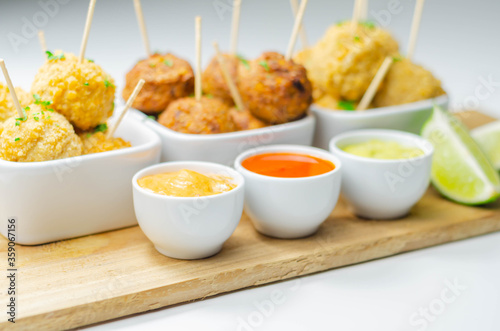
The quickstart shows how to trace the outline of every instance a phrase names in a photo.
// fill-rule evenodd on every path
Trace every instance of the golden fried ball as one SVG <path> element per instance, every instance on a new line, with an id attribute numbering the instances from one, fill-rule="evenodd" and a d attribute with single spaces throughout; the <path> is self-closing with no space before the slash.
<path id="1" fill-rule="evenodd" d="M 261 120 L 257 118 L 247 109 L 243 110 L 239 110 L 235 108 L 231 108 L 230 113 L 232 119 L 236 126 L 236 130 L 249 130 L 261 128 L 269 126 L 268 124 Z"/>
<path id="2" fill-rule="evenodd" d="M 218 98 L 230 105 L 234 104 L 233 100 L 219 65 L 218 57 L 216 55 L 211 61 L 205 70 L 202 75 L 202 85 L 203 89 L 206 93 Z M 238 69 L 241 60 L 244 64 L 248 65 L 247 61 L 231 54 L 223 54 L 224 62 L 233 81 L 237 84 L 238 80 Z"/>
<path id="3" fill-rule="evenodd" d="M 230 107 L 218 99 L 214 98 L 203 97 L 198 101 L 194 98 L 189 97 L 176 100 L 171 103 L 165 111 L 158 117 L 158 122 L 166 127 L 178 132 L 196 134 L 208 134 L 232 132 L 237 130 L 230 114 Z"/>
<path id="4" fill-rule="evenodd" d="M 131 143 L 124 140 L 122 138 L 116 137 L 107 138 L 106 133 L 100 132 L 94 133 L 83 133 L 79 135 L 82 141 L 83 145 L 83 155 L 98 153 L 115 150 L 124 148 L 131 147 Z"/>
<path id="5" fill-rule="evenodd" d="M 44 101 L 51 101 L 54 110 L 62 114 L 77 128 L 81 130 L 87 130 L 105 122 L 113 114 L 115 90 L 114 80 L 99 66 L 85 58 L 81 64 L 75 55 L 68 53 L 64 53 L 65 58 L 48 60 L 39 70 L 35 77 L 31 90 L 32 94 L 36 94 Z M 63 53 L 58 51 L 56 58 Z"/>
<path id="6" fill-rule="evenodd" d="M 356 101 L 361 99 L 384 59 L 387 56 L 396 54 L 398 50 L 398 44 L 388 31 L 368 24 L 359 24 L 353 28 L 350 21 L 330 27 L 320 41 L 310 49 L 300 52 L 294 59 L 305 66 L 314 88 L 314 97 L 315 101 L 321 98 L 326 94 L 330 95 L 333 99 Z"/>
<path id="7" fill-rule="evenodd" d="M 82 155 L 82 143 L 79 137 L 76 135 L 72 126 L 64 116 L 56 112 L 51 112 L 41 105 L 32 104 L 26 112 L 27 118 L 24 122 L 16 119 L 17 115 L 6 120 L 3 124 L 3 129 L 0 135 L 0 159 L 17 162 L 33 162 L 46 161 Z"/>
<path id="8" fill-rule="evenodd" d="M 123 98 L 127 100 L 133 91 L 140 79 L 145 79 L 145 84 L 132 105 L 132 107 L 149 114 L 156 114 L 162 112 L 174 100 L 190 95 L 194 90 L 194 74 L 190 64 L 186 61 L 169 53 L 167 54 L 154 54 L 147 59 L 139 61 L 126 76 L 126 84 L 122 94 Z"/>
<path id="9" fill-rule="evenodd" d="M 0 122 L 2 122 L 13 116 L 17 115 L 17 111 L 15 107 L 8 87 L 0 82 Z M 16 87 L 15 90 L 17 96 L 20 104 L 23 108 L 29 105 L 32 101 L 32 97 L 20 87 Z"/>
<path id="10" fill-rule="evenodd" d="M 373 101 L 374 107 L 382 107 L 409 103 L 436 97 L 446 93 L 441 87 L 441 83 L 431 72 L 407 59 L 403 59 L 393 63 L 386 76 L 382 84 L 381 88 L 376 94 Z"/>
<path id="11" fill-rule="evenodd" d="M 250 110 L 253 115 L 262 120 L 268 123 L 275 124 L 285 123 L 299 118 L 305 115 L 312 101 L 312 87 L 307 75 L 305 68 L 301 65 L 296 63 L 291 60 L 287 61 L 283 55 L 275 52 L 265 52 L 259 57 L 249 62 L 249 66 L 239 66 L 239 90 L 246 108 Z"/>

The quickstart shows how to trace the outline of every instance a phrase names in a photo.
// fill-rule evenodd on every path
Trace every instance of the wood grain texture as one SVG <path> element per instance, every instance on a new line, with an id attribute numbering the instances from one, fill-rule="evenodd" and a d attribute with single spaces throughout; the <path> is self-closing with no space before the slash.
<path id="1" fill-rule="evenodd" d="M 376 221 L 357 219 L 342 200 L 317 234 L 301 240 L 283 240 L 268 238 L 256 232 L 245 215 L 234 234 L 225 244 L 221 253 L 211 258 L 195 261 L 184 261 L 168 258 L 158 253 L 139 228 L 135 227 L 38 246 L 17 246 L 18 262 L 18 314 L 16 326 L 2 319 L 0 329 L 18 328 L 38 330 L 43 329 L 63 329 L 77 327 L 219 294 L 370 260 L 500 230 L 500 202 L 479 208 L 455 204 L 440 197 L 432 188 L 426 195 L 412 210 L 408 217 L 394 221 Z M 7 241 L 3 236 L 0 240 L 0 255 L 6 256 Z M 2 302 L 6 302 L 5 284 L 1 283 Z M 468 118 L 480 121 L 482 117 L 473 114 Z"/>

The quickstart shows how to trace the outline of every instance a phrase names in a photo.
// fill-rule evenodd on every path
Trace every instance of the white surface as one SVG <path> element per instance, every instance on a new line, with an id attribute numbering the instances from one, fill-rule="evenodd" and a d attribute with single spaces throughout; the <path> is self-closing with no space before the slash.
<path id="1" fill-rule="evenodd" d="M 361 130 L 343 133 L 332 139 L 330 145 L 330 151 L 339 158 L 343 165 L 342 178 L 342 194 L 353 208 L 356 214 L 362 217 L 374 219 L 396 219 L 407 215 L 412 207 L 420 200 L 427 190 L 430 182 L 432 161 L 434 150 L 432 144 L 419 136 L 409 133 L 390 130 Z M 370 141 L 371 140 L 379 140 L 398 143 L 403 146 L 418 148 L 425 154 L 407 159 L 386 160 L 355 156 L 342 150 L 347 146 Z"/>
<path id="2" fill-rule="evenodd" d="M 337 203 L 339 197 L 343 168 L 338 158 L 323 150 L 307 146 L 281 145 L 272 145 L 252 149 L 240 155 L 235 161 L 234 168 L 245 177 L 245 212 L 250 218 L 255 227 L 259 232 L 272 237 L 288 239 L 306 237 L 316 232 L 320 226 L 332 212 Z M 248 170 L 241 163 L 249 157 L 267 153 L 295 153 L 308 155 L 332 162 L 335 168 L 326 173 L 314 176 L 298 178 L 281 178 L 261 175 Z"/>
<path id="3" fill-rule="evenodd" d="M 98 326 L 98 330 L 117 329 L 139 330 L 152 329 L 189 330 L 237 330 L 238 318 L 247 319 L 255 310 L 254 301 L 268 300 L 273 290 L 283 291 L 287 299 L 254 330 L 419 330 L 408 323 L 410 315 L 439 296 L 446 279 L 458 278 L 468 287 L 430 326 L 427 330 L 498 330 L 500 326 L 500 284 L 500 233 L 498 233 L 301 278 L 298 289 L 293 290 L 296 281 L 284 282 L 137 316 Z M 434 71 L 452 97 L 452 104 L 462 108 L 466 100 L 471 107 L 480 109 L 500 118 L 500 87 L 494 86 L 491 91 L 486 91 L 482 81 L 489 77 L 496 82 L 500 81 L 498 26 L 499 1 L 438 0 L 426 2 L 414 60 Z M 221 5 L 222 15 L 217 14 L 214 4 L 229 4 L 229 0 L 173 0 L 163 1 L 143 0 L 143 7 L 153 49 L 170 50 L 190 60 L 194 59 L 194 14 L 203 14 L 203 58 L 205 65 L 212 56 L 211 43 L 216 38 L 225 50 L 229 44 L 231 12 Z M 144 52 L 131 0 L 98 0 L 86 55 L 95 60 L 114 76 L 120 89 L 126 72 Z M 242 53 L 252 58 L 264 50 L 285 50 L 293 22 L 287 0 L 243 0 L 239 47 Z M 7 39 L 8 33 L 21 33 L 24 16 L 29 22 L 41 9 L 37 0 L 13 1 L 1 0 L 0 5 L 0 56 L 5 58 L 15 84 L 28 89 L 42 58 L 35 32 L 16 52 Z M 69 3 L 60 6 L 56 14 L 41 26 L 45 31 L 49 49 L 61 48 L 77 53 L 80 44 L 88 1 L 65 0 Z M 327 1 L 311 0 L 305 13 L 304 22 L 310 41 L 318 40 L 328 25 L 352 15 L 352 0 Z M 389 27 L 400 41 L 401 49 L 405 50 L 410 27 L 414 1 L 401 0 L 402 12 L 391 16 Z M 389 0 L 370 0 L 370 16 L 388 9 Z"/>
<path id="4" fill-rule="evenodd" d="M 233 233 L 240 221 L 242 215 L 245 192 L 245 180 L 239 173 L 230 167 L 208 162 L 181 161 L 164 163 L 146 168 L 138 172 L 132 180 L 135 215 L 142 230 L 149 239 L 154 243 L 155 247 L 160 253 L 170 257 L 182 259 L 199 259 L 209 257 L 219 252 L 223 244 Z M 194 197 L 176 197 L 157 194 L 140 187 L 137 181 L 146 176 L 179 171 L 183 169 L 187 169 L 207 175 L 218 175 L 231 178 L 236 187 L 229 191 L 210 196 Z"/>

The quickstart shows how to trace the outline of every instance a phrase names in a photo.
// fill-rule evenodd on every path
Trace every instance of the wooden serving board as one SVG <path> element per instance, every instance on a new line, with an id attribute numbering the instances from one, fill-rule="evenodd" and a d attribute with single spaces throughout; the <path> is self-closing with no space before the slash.
<path id="1" fill-rule="evenodd" d="M 361 220 L 352 215 L 342 200 L 316 235 L 301 240 L 283 240 L 268 238 L 256 232 L 245 215 L 234 234 L 225 244 L 221 253 L 208 259 L 193 261 L 175 260 L 159 254 L 137 226 L 130 228 L 38 246 L 17 246 L 18 289 L 16 325 L 7 322 L 5 315 L 0 323 L 0 329 L 19 327 L 36 330 L 72 328 L 198 299 L 202 299 L 218 294 L 366 261 L 500 230 L 500 202 L 479 208 L 459 205 L 446 200 L 431 189 L 413 209 L 407 218 L 395 221 L 379 221 Z M 472 125 L 483 124 L 491 119 L 476 113 L 461 114 Z M 6 262 L 7 241 L 3 236 L 0 240 L 0 253 Z M 2 277 L 2 307 L 7 301 L 5 277 Z"/>

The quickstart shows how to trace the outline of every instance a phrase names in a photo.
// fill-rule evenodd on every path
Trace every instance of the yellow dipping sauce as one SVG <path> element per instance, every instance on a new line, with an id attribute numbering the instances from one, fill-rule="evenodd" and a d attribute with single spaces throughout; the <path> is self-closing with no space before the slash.
<path id="1" fill-rule="evenodd" d="M 146 176 L 138 180 L 138 184 L 143 188 L 158 194 L 177 197 L 196 197 L 214 195 L 229 191 L 238 186 L 232 183 L 232 178 L 218 175 L 204 175 L 197 172 L 186 169 L 179 170 L 181 171 Z"/>
<path id="2" fill-rule="evenodd" d="M 357 156 L 370 158 L 391 160 L 392 159 L 405 159 L 412 158 L 424 155 L 424 153 L 421 149 L 414 147 L 408 147 L 393 141 L 385 141 L 373 139 L 365 142 L 346 146 L 342 150 L 346 152 Z"/>

